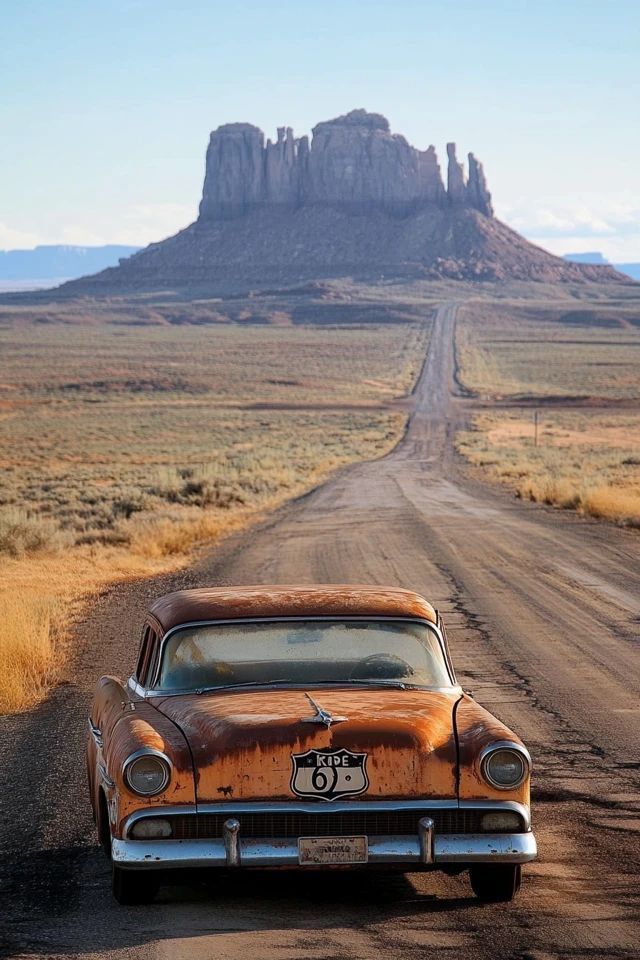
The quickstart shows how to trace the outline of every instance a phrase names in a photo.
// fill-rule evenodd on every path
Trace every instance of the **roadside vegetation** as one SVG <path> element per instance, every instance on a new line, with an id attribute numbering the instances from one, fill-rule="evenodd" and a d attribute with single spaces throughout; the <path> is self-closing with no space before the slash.
<path id="1" fill-rule="evenodd" d="M 484 475 L 510 486 L 519 497 L 640 528 L 640 307 L 607 303 L 579 308 L 565 303 L 534 308 L 506 304 L 478 305 L 461 311 L 456 343 L 460 382 L 483 401 L 486 410 L 475 415 L 470 430 L 459 433 L 456 441 L 459 452 Z"/>
<path id="2" fill-rule="evenodd" d="M 554 411 L 540 414 L 538 425 L 538 446 L 534 445 L 534 418 L 520 412 L 476 415 L 472 430 L 458 433 L 457 448 L 470 462 L 492 478 L 510 486 L 518 497 L 567 509 L 575 509 L 587 515 L 616 521 L 625 525 L 640 527 L 640 417 L 632 414 L 581 414 L 573 412 Z"/>
<path id="3" fill-rule="evenodd" d="M 110 582 L 155 573 L 185 564 L 194 548 L 250 523 L 287 500 L 309 490 L 346 463 L 382 456 L 402 437 L 407 414 L 392 402 L 411 390 L 426 350 L 428 326 L 419 321 L 351 326 L 288 326 L 243 324 L 145 327 L 110 324 L 89 327 L 48 324 L 8 324 L 0 330 L 0 581 L 0 713 L 22 708 L 41 696 L 61 667 L 70 617 L 78 612 L 84 599 Z"/>

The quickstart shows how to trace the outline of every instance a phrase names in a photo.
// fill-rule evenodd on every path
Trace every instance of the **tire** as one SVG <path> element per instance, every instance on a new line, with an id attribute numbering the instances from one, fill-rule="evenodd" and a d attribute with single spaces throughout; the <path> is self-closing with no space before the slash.
<path id="1" fill-rule="evenodd" d="M 159 881 L 154 875 L 144 870 L 131 870 L 112 865 L 112 892 L 115 899 L 120 905 L 129 905 L 150 904 L 154 899 L 160 886 Z"/>
<path id="2" fill-rule="evenodd" d="M 489 903 L 508 902 L 513 900 L 521 885 L 521 864 L 482 864 L 470 867 L 470 881 L 474 893 L 480 901 Z"/>

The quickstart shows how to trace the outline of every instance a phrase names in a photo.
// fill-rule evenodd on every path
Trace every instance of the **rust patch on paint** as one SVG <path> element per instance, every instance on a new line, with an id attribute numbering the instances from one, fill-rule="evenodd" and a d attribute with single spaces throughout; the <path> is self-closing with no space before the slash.
<path id="1" fill-rule="evenodd" d="M 283 690 L 216 693 L 165 698 L 157 703 L 160 710 L 180 727 L 190 744 L 198 774 L 197 802 L 215 802 L 223 788 L 231 786 L 237 800 L 291 799 L 290 785 L 292 756 L 313 749 L 323 751 L 344 749 L 367 754 L 370 784 L 366 795 L 371 798 L 454 797 L 456 788 L 456 753 L 451 711 L 460 694 L 410 690 L 401 691 L 376 689 L 325 689 L 315 694 L 325 710 L 349 718 L 328 728 L 301 721 L 310 712 L 304 690 Z"/>
<path id="2" fill-rule="evenodd" d="M 165 631 L 189 622 L 226 619 L 349 616 L 412 617 L 436 623 L 436 611 L 424 598 L 410 591 L 397 588 L 357 585 L 333 585 L 308 586 L 261 586 L 225 588 L 203 588 L 179 591 L 160 598 L 151 606 L 150 613 Z"/>

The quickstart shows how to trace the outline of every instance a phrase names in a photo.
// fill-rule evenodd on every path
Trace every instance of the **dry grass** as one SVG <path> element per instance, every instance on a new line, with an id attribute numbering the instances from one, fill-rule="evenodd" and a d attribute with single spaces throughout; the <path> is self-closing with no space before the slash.
<path id="1" fill-rule="evenodd" d="M 0 607 L 0 713 L 10 712 L 29 706 L 40 698 L 59 673 L 64 662 L 69 629 L 84 599 L 109 583 L 162 572 L 176 565 L 176 558 L 145 557 L 125 549 L 93 546 L 53 552 L 44 550 L 16 558 L 1 556 Z"/>
<path id="2" fill-rule="evenodd" d="M 55 523 L 41 517 L 35 516 L 17 508 L 8 508 L 0 512 L 0 554 L 4 553 L 14 557 L 47 549 L 51 550 L 60 548 L 65 545 L 65 537 Z"/>
<path id="3" fill-rule="evenodd" d="M 182 516 L 178 519 L 147 520 L 135 526 L 131 535 L 129 547 L 131 553 L 139 557 L 153 560 L 187 555 L 194 546 L 203 543 L 213 543 L 221 536 L 247 524 L 255 514 L 250 509 L 232 511 L 224 516 L 215 511 L 200 511 L 189 517 Z"/>
<path id="4" fill-rule="evenodd" d="M 92 593 L 115 581 L 148 575 L 187 564 L 190 551 L 250 522 L 281 503 L 312 488 L 343 464 L 384 455 L 398 442 L 406 417 L 386 404 L 410 391 L 424 355 L 428 331 L 424 323 L 362 324 L 358 328 L 282 326 L 151 327 L 18 325 L 0 329 L 0 602 L 3 629 L 0 641 L 0 712 L 19 709 L 40 697 L 64 663 L 70 619 Z"/>
<path id="5" fill-rule="evenodd" d="M 250 503 L 304 480 L 319 457 L 337 465 L 347 457 L 375 455 L 370 435 L 397 431 L 395 415 L 381 406 L 411 389 L 426 345 L 425 325 L 396 324 L 365 329 L 240 327 L 198 328 L 127 328 L 19 327 L 0 331 L 0 508 L 13 508 L 53 522 L 76 542 L 122 542 L 127 520 L 135 514 L 156 514 L 177 503 L 189 506 L 198 500 L 225 506 Z"/>
<path id="6" fill-rule="evenodd" d="M 640 307 L 607 304 L 584 307 L 570 301 L 533 308 L 515 304 L 472 304 L 461 309 L 457 329 L 457 351 L 460 377 L 467 389 L 484 397 L 588 397 L 614 399 L 640 398 Z"/>
<path id="7" fill-rule="evenodd" d="M 56 672 L 57 652 L 61 630 L 64 608 L 60 598 L 43 595 L 35 591 L 25 591 L 18 594 L 12 592 L 0 595 L 0 620 L 2 627 L 0 634 L 0 711 L 7 712 L 18 709 L 36 700 L 46 688 Z"/>
<path id="8" fill-rule="evenodd" d="M 570 412 L 545 413 L 539 420 L 539 444 L 535 447 L 532 419 L 519 413 L 481 414 L 474 417 L 473 430 L 460 433 L 457 438 L 457 448 L 469 461 L 491 477 L 510 486 L 519 497 L 567 509 L 575 509 L 585 514 L 632 526 L 640 526 L 640 418 L 632 413 Z"/>
<path id="9" fill-rule="evenodd" d="M 640 527 L 640 489 L 633 491 L 620 490 L 609 487 L 598 487 L 584 492 L 581 505 L 584 512 L 596 517 L 619 521 L 626 525 Z"/>
<path id="10" fill-rule="evenodd" d="M 534 446 L 533 410 L 528 415 L 516 410 L 475 416 L 472 430 L 458 435 L 457 444 L 461 453 L 487 475 L 511 486 L 518 496 L 629 525 L 640 525 L 640 417 L 632 405 L 640 396 L 640 306 L 636 300 L 567 301 L 532 304 L 513 303 L 476 303 L 461 309 L 456 341 L 460 380 L 470 390 L 486 399 L 511 400 L 540 397 L 541 401 L 586 398 L 593 406 L 580 412 L 540 406 L 539 447 Z M 611 406 L 616 400 L 625 402 L 626 409 Z"/>

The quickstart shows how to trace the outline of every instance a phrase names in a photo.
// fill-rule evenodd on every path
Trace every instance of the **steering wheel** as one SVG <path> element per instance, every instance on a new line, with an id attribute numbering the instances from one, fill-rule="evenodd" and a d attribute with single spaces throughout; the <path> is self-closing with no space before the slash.
<path id="1" fill-rule="evenodd" d="M 205 665 L 190 662 L 173 666 L 167 676 L 168 685 L 174 689 L 203 687 L 208 686 L 221 686 L 234 680 L 234 673 L 231 665 L 223 661 L 214 661 Z"/>
<path id="2" fill-rule="evenodd" d="M 414 668 L 399 656 L 392 654 L 374 654 L 360 660 L 351 671 L 349 679 L 398 679 L 410 677 L 415 673 Z"/>

